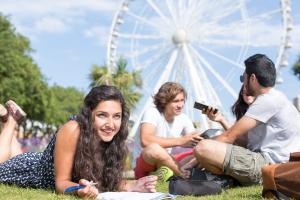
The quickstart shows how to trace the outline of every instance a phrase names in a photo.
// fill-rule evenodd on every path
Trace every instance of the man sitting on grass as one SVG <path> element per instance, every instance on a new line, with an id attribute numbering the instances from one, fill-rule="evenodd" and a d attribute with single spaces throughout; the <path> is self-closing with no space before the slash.
<path id="1" fill-rule="evenodd" d="M 255 99 L 246 112 L 233 126 L 220 135 L 211 139 L 201 140 L 194 149 L 194 153 L 199 163 L 205 168 L 213 173 L 230 175 L 236 179 L 243 185 L 249 185 L 261 182 L 261 168 L 270 163 L 283 163 L 288 161 L 290 153 L 300 151 L 300 114 L 288 99 L 280 92 L 274 89 L 276 77 L 276 70 L 273 62 L 266 56 L 259 53 L 248 58 L 245 62 L 246 69 L 243 75 L 244 90 L 247 96 L 253 96 Z M 233 144 L 236 140 L 246 134 L 248 134 L 248 140 L 247 149 Z"/>
<path id="2" fill-rule="evenodd" d="M 137 179 L 147 175 L 161 166 L 166 166 L 172 170 L 177 175 L 182 175 L 176 157 L 180 156 L 177 154 L 176 147 L 194 147 L 201 138 L 198 133 L 196 133 L 192 122 L 186 115 L 182 113 L 186 98 L 186 93 L 184 89 L 179 83 L 168 82 L 163 84 L 154 97 L 154 102 L 155 106 L 148 108 L 143 115 L 139 129 L 139 133 L 136 135 L 135 142 L 133 165 L 135 166 L 135 178 Z"/>

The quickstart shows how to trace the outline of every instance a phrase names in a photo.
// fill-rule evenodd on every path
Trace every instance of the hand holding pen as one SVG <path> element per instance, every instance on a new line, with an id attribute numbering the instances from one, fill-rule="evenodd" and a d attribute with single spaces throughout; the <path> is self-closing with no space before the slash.
<path id="1" fill-rule="evenodd" d="M 77 191 L 77 194 L 81 197 L 96 198 L 99 193 L 98 189 L 94 186 L 98 184 L 91 181 L 91 182 L 84 179 L 82 179 L 79 181 L 79 185 L 69 187 L 63 191 L 67 193 L 70 192 Z"/>

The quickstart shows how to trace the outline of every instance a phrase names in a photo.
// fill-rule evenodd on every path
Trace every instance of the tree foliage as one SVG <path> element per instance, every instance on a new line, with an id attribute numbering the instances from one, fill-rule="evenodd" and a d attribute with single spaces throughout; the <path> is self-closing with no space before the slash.
<path id="1" fill-rule="evenodd" d="M 299 79 L 300 81 L 300 57 L 299 55 L 298 61 L 294 64 L 293 69 L 294 73 Z"/>
<path id="2" fill-rule="evenodd" d="M 137 90 L 141 88 L 142 88 L 142 80 L 141 76 L 140 71 L 136 70 L 134 70 L 130 72 L 126 70 L 127 63 L 125 59 L 121 58 L 120 58 L 117 64 L 116 68 L 111 69 L 107 66 L 100 66 L 94 65 L 89 76 L 91 81 L 90 87 L 101 85 L 104 84 L 109 85 L 113 85 L 117 87 L 122 93 L 126 101 L 128 106 L 130 109 L 134 108 L 134 107 L 141 97 L 141 93 Z"/>
<path id="3" fill-rule="evenodd" d="M 64 123 L 71 116 L 77 114 L 79 111 L 84 98 L 83 92 L 78 91 L 76 88 L 72 87 L 65 88 L 60 86 L 55 85 L 50 88 L 50 89 L 48 105 L 48 111 L 46 115 L 45 121 L 49 122 L 48 123 L 53 125 L 58 126 Z"/>
<path id="4" fill-rule="evenodd" d="M 73 88 L 64 88 L 57 86 L 50 87 L 38 66 L 33 60 L 30 54 L 34 51 L 30 48 L 30 42 L 27 38 L 16 32 L 16 30 L 6 17 L 0 14 L 0 103 L 4 103 L 9 99 L 16 101 L 26 112 L 30 120 L 43 122 L 49 124 L 57 126 L 68 119 L 69 115 L 75 115 L 78 111 L 78 107 L 81 105 L 83 97 L 83 93 Z"/>
<path id="5" fill-rule="evenodd" d="M 37 65 L 33 61 L 30 55 L 32 51 L 29 40 L 23 36 L 17 33 L 15 29 L 5 17 L 0 15 L 0 78 L 0 98 L 1 102 L 11 99 L 15 100 L 19 104 L 26 109 L 26 111 L 34 120 L 43 119 L 45 115 L 45 113 L 42 108 L 46 106 L 46 98 L 47 84 Z"/>

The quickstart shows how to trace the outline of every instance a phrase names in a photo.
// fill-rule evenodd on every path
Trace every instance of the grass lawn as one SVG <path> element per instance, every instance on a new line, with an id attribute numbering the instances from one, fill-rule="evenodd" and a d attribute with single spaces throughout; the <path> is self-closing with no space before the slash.
<path id="1" fill-rule="evenodd" d="M 55 199 L 64 200 L 69 200 L 80 199 L 76 197 L 69 195 L 57 195 L 52 191 L 36 189 L 26 189 L 13 186 L 9 186 L 0 184 L 0 200 L 57 200 Z M 210 200 L 237 200 L 242 199 L 246 200 L 253 199 L 262 199 L 261 195 L 262 187 L 260 186 L 254 186 L 250 187 L 244 187 L 229 189 L 221 194 L 219 195 L 200 197 L 187 196 L 183 197 L 178 197 L 175 199 L 182 200 Z M 168 192 L 168 184 L 164 183 L 158 183 L 157 190 L 161 192 Z"/>

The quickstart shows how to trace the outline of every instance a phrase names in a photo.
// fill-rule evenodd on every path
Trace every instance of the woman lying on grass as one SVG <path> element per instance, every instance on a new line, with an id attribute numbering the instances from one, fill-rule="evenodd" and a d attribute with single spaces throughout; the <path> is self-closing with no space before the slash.
<path id="1" fill-rule="evenodd" d="M 15 184 L 22 187 L 45 188 L 56 189 L 57 192 L 62 193 L 69 187 L 78 185 L 78 184 L 87 186 L 72 193 L 82 197 L 96 197 L 100 192 L 111 191 L 124 191 L 155 192 L 155 188 L 157 177 L 155 176 L 144 177 L 135 181 L 127 181 L 122 178 L 127 150 L 125 142 L 128 135 L 128 130 L 127 126 L 129 115 L 125 102 L 119 90 L 112 86 L 104 86 L 94 87 L 85 98 L 83 108 L 76 118 L 67 122 L 61 128 L 53 138 L 44 152 L 40 153 L 23 153 L 11 158 L 10 154 L 6 155 L 0 154 L 0 183 Z M 7 114 L 1 117 L 5 121 L 0 139 L 10 144 L 13 134 L 13 130 L 17 123 L 26 114 L 15 104 L 10 104 L 6 104 Z M 94 186 L 90 185 L 91 181 L 98 184 Z M 0 145 L 0 152 L 2 148 Z"/>

